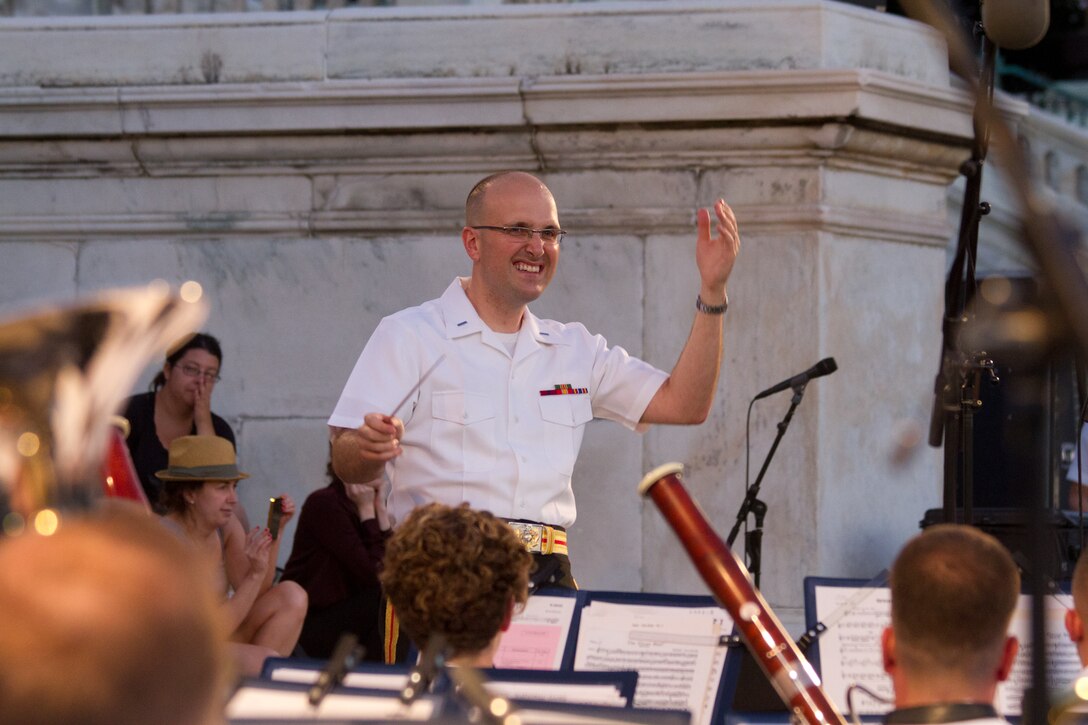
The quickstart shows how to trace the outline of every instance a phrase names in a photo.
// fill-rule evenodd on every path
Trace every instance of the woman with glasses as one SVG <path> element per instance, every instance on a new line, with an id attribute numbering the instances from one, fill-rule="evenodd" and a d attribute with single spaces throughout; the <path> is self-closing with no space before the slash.
<path id="1" fill-rule="evenodd" d="M 123 414 L 131 424 L 127 442 L 137 474 L 152 506 L 161 513 L 159 502 L 162 483 L 153 475 L 167 466 L 169 444 L 179 437 L 189 435 L 214 435 L 227 439 L 235 447 L 235 437 L 229 423 L 211 411 L 211 397 L 221 369 L 222 353 L 219 341 L 212 335 L 197 333 L 177 341 L 167 352 L 163 367 L 153 380 L 150 391 L 129 398 Z"/>

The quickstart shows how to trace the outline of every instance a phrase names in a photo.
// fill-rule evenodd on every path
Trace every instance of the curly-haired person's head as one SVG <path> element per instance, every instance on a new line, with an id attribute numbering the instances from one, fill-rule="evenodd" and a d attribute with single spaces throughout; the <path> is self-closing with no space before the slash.
<path id="1" fill-rule="evenodd" d="M 396 530 L 387 544 L 381 582 L 405 633 L 422 649 L 432 634 L 442 633 L 451 651 L 451 657 L 469 657 L 488 649 L 497 636 L 508 624 L 513 607 L 524 604 L 528 596 L 528 577 L 533 560 L 511 528 L 490 513 L 473 510 L 466 504 L 454 507 L 433 503 L 414 509 Z"/>

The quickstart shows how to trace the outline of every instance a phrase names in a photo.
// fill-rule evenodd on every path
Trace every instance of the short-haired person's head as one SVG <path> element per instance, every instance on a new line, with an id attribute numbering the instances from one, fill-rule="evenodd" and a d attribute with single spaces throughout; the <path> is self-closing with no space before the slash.
<path id="1" fill-rule="evenodd" d="M 514 187 L 541 191 L 551 197 L 551 193 L 543 181 L 528 172 L 508 170 L 489 175 L 477 183 L 469 193 L 466 202 L 466 225 L 471 226 L 482 224 L 494 224 L 502 221 L 493 218 L 488 207 L 488 199 L 490 192 L 497 189 Z"/>
<path id="2" fill-rule="evenodd" d="M 214 721 L 221 712 L 226 691 L 226 632 L 210 571 L 191 556 L 191 552 L 154 517 L 127 504 L 112 502 L 91 515 L 62 517 L 59 528 L 51 536 L 28 531 L 0 542 L 0 639 L 0 722 L 13 723 L 104 725 L 191 725 Z"/>
<path id="3" fill-rule="evenodd" d="M 485 650 L 508 623 L 513 605 L 523 605 L 528 596 L 528 578 L 533 559 L 511 528 L 490 513 L 471 509 L 465 504 L 455 507 L 432 503 L 414 509 L 396 530 L 387 544 L 381 582 L 406 634 L 422 649 L 434 633 L 444 636 L 452 656 L 470 656 Z"/>
<path id="4" fill-rule="evenodd" d="M 221 346 L 219 341 L 211 335 L 206 333 L 194 333 L 178 340 L 167 350 L 164 364 L 164 368 L 173 368 L 181 363 L 190 351 L 197 350 L 204 351 L 216 359 L 218 365 L 222 366 L 223 356 Z M 166 384 L 166 374 L 161 369 L 152 381 L 152 389 L 157 390 Z"/>
<path id="5" fill-rule="evenodd" d="M 1008 630 L 1020 592 L 1020 576 L 1012 557 L 999 541 L 974 527 L 954 524 L 943 524 L 930 527 L 906 543 L 894 563 L 891 574 L 892 618 L 897 663 L 908 673 L 924 673 L 930 677 L 941 673 L 978 683 L 992 682 L 1008 642 Z"/>
<path id="6" fill-rule="evenodd" d="M 549 189 L 541 180 L 526 172 L 508 171 L 487 177 L 475 186 L 466 200 L 466 223 L 461 232 L 462 244 L 472 263 L 472 274 L 464 290 L 483 321 L 497 331 L 515 332 L 520 326 L 525 306 L 539 298 L 555 275 L 560 255 L 559 242 L 562 236 L 556 202 Z"/>

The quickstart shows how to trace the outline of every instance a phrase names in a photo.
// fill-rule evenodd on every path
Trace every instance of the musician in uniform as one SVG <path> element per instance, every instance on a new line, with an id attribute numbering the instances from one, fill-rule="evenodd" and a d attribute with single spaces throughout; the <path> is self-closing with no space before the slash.
<path id="1" fill-rule="evenodd" d="M 993 704 L 998 684 L 1009 676 L 1019 646 L 1016 638 L 1007 634 L 1020 592 L 1020 575 L 1009 553 L 997 540 L 974 527 L 946 524 L 930 527 L 907 543 L 896 559 L 891 573 L 892 623 L 882 634 L 883 667 L 892 679 L 895 695 L 895 709 L 885 718 L 888 724 L 967 722 L 980 725 L 1008 725 L 995 711 Z"/>
<path id="2" fill-rule="evenodd" d="M 544 292 L 557 270 L 564 230 L 560 226 L 555 200 L 543 181 L 525 172 L 501 172 L 481 180 L 469 193 L 461 242 L 472 264 L 470 276 L 455 278 L 440 298 L 384 318 L 365 346 L 330 419 L 334 468 L 344 481 L 365 482 L 379 478 L 387 466 L 392 484 L 388 509 L 396 522 L 417 506 L 433 501 L 488 510 L 512 523 L 535 556 L 533 583 L 575 587 L 567 553 L 565 529 L 576 520 L 571 476 L 587 422 L 596 417 L 614 420 L 634 430 L 653 423 L 694 424 L 704 421 L 711 406 L 721 363 L 726 284 L 740 247 L 734 212 L 721 199 L 714 205 L 715 227 L 708 210 L 698 212 L 696 259 L 701 279 L 689 338 L 671 374 L 660 371 L 576 324 L 536 318 L 527 307 Z M 401 410 L 393 410 L 409 391 L 413 392 Z"/>
<path id="3" fill-rule="evenodd" d="M 387 543 L 381 582 L 398 613 L 402 628 L 422 652 L 433 635 L 440 635 L 444 639 L 448 664 L 491 668 L 502 635 L 508 628 L 516 608 L 523 606 L 528 597 L 528 580 L 532 559 L 515 533 L 501 521 L 488 512 L 476 511 L 463 504 L 453 507 L 432 503 L 414 509 Z"/>

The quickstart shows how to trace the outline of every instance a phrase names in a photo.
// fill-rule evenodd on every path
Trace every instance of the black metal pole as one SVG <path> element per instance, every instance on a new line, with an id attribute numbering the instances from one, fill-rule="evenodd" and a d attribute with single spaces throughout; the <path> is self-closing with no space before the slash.
<path id="1" fill-rule="evenodd" d="M 754 483 L 749 488 L 738 512 L 736 520 L 727 538 L 727 546 L 732 546 L 739 532 L 741 525 L 745 523 L 749 514 L 754 512 L 756 517 L 756 525 L 752 533 L 759 533 L 755 536 L 746 536 L 746 544 L 756 548 L 749 550 L 746 545 L 746 558 L 755 586 L 759 587 L 759 574 L 761 566 L 761 551 L 763 518 L 767 510 L 766 504 L 758 499 L 759 490 L 764 476 L 802 398 L 806 384 L 802 383 L 793 387 L 794 394 L 791 400 L 791 404 L 785 416 L 777 425 L 777 433 Z"/>

